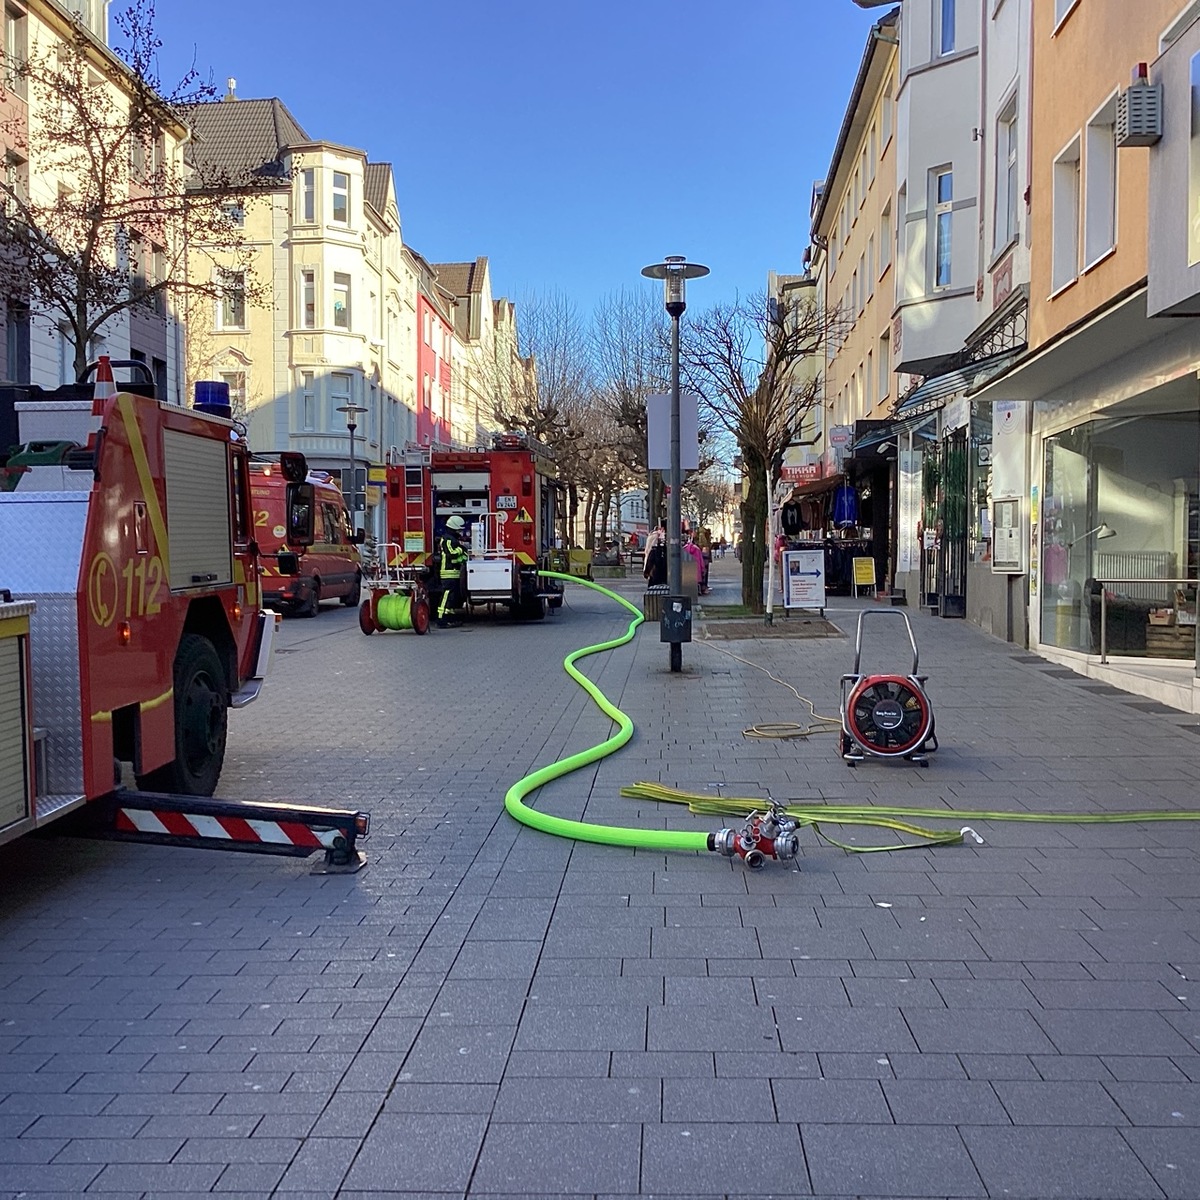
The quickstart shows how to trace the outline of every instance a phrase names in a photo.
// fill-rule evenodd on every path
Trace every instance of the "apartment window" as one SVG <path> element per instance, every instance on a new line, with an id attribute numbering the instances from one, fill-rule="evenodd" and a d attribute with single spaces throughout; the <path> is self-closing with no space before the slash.
<path id="1" fill-rule="evenodd" d="M 334 171 L 333 176 L 333 211 L 332 218 L 335 223 L 349 224 L 349 191 L 350 183 L 348 174 Z"/>
<path id="2" fill-rule="evenodd" d="M 168 387 L 167 364 L 165 360 L 155 357 L 151 361 L 151 369 L 155 384 L 156 397 L 160 400 L 169 400 Z"/>
<path id="3" fill-rule="evenodd" d="M 145 143 L 139 131 L 135 129 L 130 129 L 130 166 L 132 174 L 139 179 L 144 178 L 146 163 Z"/>
<path id="4" fill-rule="evenodd" d="M 307 168 L 301 171 L 302 220 L 306 223 L 315 223 L 315 169 Z"/>
<path id="5" fill-rule="evenodd" d="M 246 373 L 242 371 L 221 372 L 219 377 L 229 388 L 229 402 L 233 413 L 235 417 L 243 416 L 246 411 L 245 403 L 246 397 Z"/>
<path id="6" fill-rule="evenodd" d="M 868 147 L 864 145 L 860 154 L 859 174 L 861 178 L 860 204 L 865 200 L 870 178 L 873 178 L 874 159 L 868 154 Z"/>
<path id="7" fill-rule="evenodd" d="M 879 235 L 879 273 L 881 277 L 890 264 L 892 236 L 891 204 L 890 200 L 881 213 Z"/>
<path id="8" fill-rule="evenodd" d="M 335 372 L 330 375 L 330 391 L 331 411 L 337 414 L 336 422 L 339 429 L 348 428 L 346 421 L 349 415 L 345 413 L 337 413 L 339 408 L 350 405 L 352 393 L 352 376 L 347 373 Z M 331 416 L 331 424 L 335 423 Z"/>
<path id="9" fill-rule="evenodd" d="M 16 200 L 26 200 L 28 196 L 28 162 L 15 153 L 10 151 L 4 157 L 4 180 L 9 193 L 0 197 L 0 211 L 7 213 L 16 211 Z"/>
<path id="10" fill-rule="evenodd" d="M 876 171 L 876 163 L 878 156 L 878 147 L 877 128 L 873 123 L 870 129 L 868 139 L 868 182 L 874 182 Z"/>
<path id="11" fill-rule="evenodd" d="M 427 311 L 424 316 L 424 342 L 428 345 L 432 345 L 432 323 L 430 314 Z"/>
<path id="12" fill-rule="evenodd" d="M 62 385 L 75 382 L 74 358 L 75 350 L 71 326 L 64 321 L 57 324 L 58 382 Z"/>
<path id="13" fill-rule="evenodd" d="M 889 79 L 884 89 L 881 106 L 881 114 L 880 153 L 882 154 L 892 136 L 894 121 L 894 110 L 893 81 Z"/>
<path id="14" fill-rule="evenodd" d="M 240 203 L 233 202 L 222 205 L 222 210 L 226 218 L 232 226 L 239 229 L 244 227 L 245 223 L 245 213 L 244 206 Z"/>
<path id="15" fill-rule="evenodd" d="M 1076 279 L 1078 274 L 1079 254 L 1080 152 L 1080 141 L 1078 137 L 1055 159 L 1053 166 L 1052 227 L 1052 292 L 1056 292 Z"/>
<path id="16" fill-rule="evenodd" d="M 14 8 L 5 6 L 5 32 L 4 57 L 5 69 L 4 76 L 5 86 L 16 95 L 24 98 L 27 94 L 27 84 L 23 74 L 27 59 L 27 21 L 24 13 Z"/>
<path id="17" fill-rule="evenodd" d="M 895 290 L 898 298 L 912 296 L 914 286 L 913 273 L 908 269 L 907 256 L 908 251 L 906 221 L 907 209 L 907 187 L 906 182 L 898 191 L 894 222 L 895 230 L 895 257 L 897 265 L 898 277 Z"/>
<path id="18" fill-rule="evenodd" d="M 937 0 L 937 24 L 936 41 L 939 55 L 945 55 L 954 51 L 956 34 L 956 10 L 957 0 Z"/>
<path id="19" fill-rule="evenodd" d="M 849 298 L 850 314 L 857 314 L 859 310 L 859 270 L 856 268 L 852 274 L 850 286 L 848 294 Z"/>
<path id="20" fill-rule="evenodd" d="M 153 134 L 151 142 L 151 171 L 156 174 L 162 170 L 166 162 L 166 142 L 164 133 L 156 130 Z"/>
<path id="21" fill-rule="evenodd" d="M 369 295 L 369 310 L 370 324 L 368 334 L 369 338 L 377 340 L 379 335 L 378 314 L 378 299 L 375 292 L 371 291 Z"/>
<path id="22" fill-rule="evenodd" d="M 333 314 L 335 327 L 349 330 L 350 325 L 351 281 L 349 274 L 335 273 L 333 279 Z"/>
<path id="23" fill-rule="evenodd" d="M 828 272 L 831 276 L 836 270 L 838 261 L 838 250 L 839 242 L 837 228 L 832 231 L 828 241 Z"/>
<path id="24" fill-rule="evenodd" d="M 1014 98 L 1003 111 L 997 123 L 996 155 L 995 244 L 997 250 L 1006 246 L 1018 236 L 1018 164 L 1016 103 Z"/>
<path id="25" fill-rule="evenodd" d="M 314 372 L 301 372 L 301 403 L 300 408 L 301 428 L 306 431 L 311 431 L 315 429 L 316 399 L 314 384 Z"/>
<path id="26" fill-rule="evenodd" d="M 869 237 L 866 252 L 866 275 L 865 279 L 866 291 L 868 298 L 874 295 L 875 271 L 875 236 L 873 232 Z"/>
<path id="27" fill-rule="evenodd" d="M 874 360 L 873 351 L 869 350 L 865 361 L 864 384 L 864 408 L 869 409 L 874 401 L 874 392 L 873 388 L 874 376 Z"/>
<path id="28" fill-rule="evenodd" d="M 1106 255 L 1115 245 L 1117 162 L 1115 137 L 1116 99 L 1114 94 L 1090 120 L 1086 128 L 1086 147 L 1083 216 L 1084 221 L 1083 244 L 1084 264 L 1090 266 Z"/>
<path id="29" fill-rule="evenodd" d="M 25 384 L 31 382 L 30 325 L 30 310 L 27 304 L 14 300 L 9 300 L 7 307 L 6 325 L 7 343 L 6 368 L 6 377 L 9 382 Z"/>
<path id="30" fill-rule="evenodd" d="M 152 292 L 150 299 L 150 305 L 155 313 L 162 315 L 166 309 L 166 300 L 165 291 L 157 286 L 165 283 L 167 276 L 166 253 L 164 247 L 152 245 L 150 257 L 150 284 L 158 289 Z"/>
<path id="31" fill-rule="evenodd" d="M 307 329 L 314 329 L 317 323 L 316 316 L 316 275 L 314 270 L 309 269 L 301 271 L 301 327 Z"/>
<path id="32" fill-rule="evenodd" d="M 246 312 L 245 297 L 245 275 L 244 271 L 220 270 L 218 277 L 219 296 L 216 307 L 217 311 L 217 328 L 227 330 L 244 329 Z"/>
<path id="33" fill-rule="evenodd" d="M 934 224 L 933 249 L 934 256 L 933 269 L 934 287 L 947 287 L 951 284 L 952 268 L 953 171 L 937 171 L 933 176 Z"/>
<path id="34" fill-rule="evenodd" d="M 890 333 L 886 331 L 879 337 L 877 358 L 878 364 L 878 393 L 877 400 L 881 404 L 885 401 L 889 393 L 890 385 Z"/>

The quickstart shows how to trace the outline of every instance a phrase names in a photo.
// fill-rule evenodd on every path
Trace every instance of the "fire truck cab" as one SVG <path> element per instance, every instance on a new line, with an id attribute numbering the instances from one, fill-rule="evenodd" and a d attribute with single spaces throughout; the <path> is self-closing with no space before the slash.
<path id="1" fill-rule="evenodd" d="M 53 390 L 0 387 L 0 482 L 0 637 L 0 701 L 0 843 L 114 791 L 122 762 L 130 764 L 140 787 L 153 791 L 211 797 L 224 760 L 228 709 L 246 705 L 257 697 L 270 662 L 277 617 L 262 610 L 257 546 L 254 540 L 248 447 L 227 409 L 187 409 L 129 389 L 93 399 L 91 386 L 76 384 Z M 290 455 L 283 462 L 289 481 L 287 544 L 298 547 L 312 542 L 315 505 L 303 455 Z M 31 462 L 28 446 L 52 445 L 58 449 Z"/>
<path id="2" fill-rule="evenodd" d="M 520 618 L 538 620 L 563 603 L 562 581 L 543 578 L 538 572 L 551 568 L 556 545 L 564 545 L 565 493 L 548 449 L 526 434 L 495 434 L 491 449 L 471 450 L 413 448 L 387 466 L 388 565 L 425 567 L 436 587 L 439 567 L 433 558 L 449 517 L 457 515 L 465 520 L 468 552 L 462 592 L 467 607 L 503 605 Z"/>

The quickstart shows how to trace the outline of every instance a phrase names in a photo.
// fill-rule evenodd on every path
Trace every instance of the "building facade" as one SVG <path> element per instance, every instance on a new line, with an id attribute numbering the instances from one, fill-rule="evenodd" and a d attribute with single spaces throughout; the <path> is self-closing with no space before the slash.
<path id="1" fill-rule="evenodd" d="M 408 317 L 414 306 L 412 273 L 404 256 L 399 213 L 389 164 L 370 163 L 364 151 L 310 138 L 278 99 L 241 100 L 229 95 L 224 101 L 199 106 L 188 115 L 195 131 L 192 154 L 235 172 L 252 172 L 262 183 L 241 202 L 245 236 L 253 253 L 250 280 L 202 246 L 193 247 L 188 270 L 214 273 L 223 285 L 217 302 L 195 306 L 188 314 L 189 376 L 227 381 L 236 412 L 247 425 L 251 447 L 257 452 L 302 451 L 313 468 L 327 471 L 341 482 L 358 526 L 374 536 L 382 531 L 381 489 L 371 484 L 389 449 L 416 438 L 416 347 Z M 261 289 L 259 304 L 247 299 L 255 288 Z"/>

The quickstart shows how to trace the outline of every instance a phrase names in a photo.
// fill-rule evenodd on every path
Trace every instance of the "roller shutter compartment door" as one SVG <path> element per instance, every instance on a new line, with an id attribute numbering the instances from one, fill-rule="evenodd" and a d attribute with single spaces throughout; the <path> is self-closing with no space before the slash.
<path id="1" fill-rule="evenodd" d="M 25 710 L 27 699 L 23 676 L 23 638 L 7 638 L 0 640 L 0 830 L 28 816 L 29 794 L 29 766 L 27 760 L 27 720 Z"/>
<path id="2" fill-rule="evenodd" d="M 177 591 L 200 585 L 213 586 L 228 585 L 232 580 L 232 565 L 228 452 L 225 443 L 216 439 L 166 429 L 163 436 L 166 467 L 167 514 L 170 554 L 170 588 Z"/>

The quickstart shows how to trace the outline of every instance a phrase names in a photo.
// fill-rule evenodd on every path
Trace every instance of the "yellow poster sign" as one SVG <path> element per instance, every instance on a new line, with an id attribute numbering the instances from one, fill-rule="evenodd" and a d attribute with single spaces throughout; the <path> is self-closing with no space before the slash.
<path id="1" fill-rule="evenodd" d="M 854 557 L 853 562 L 854 587 L 866 586 L 874 587 L 876 583 L 875 568 L 875 559 L 868 557 Z"/>

